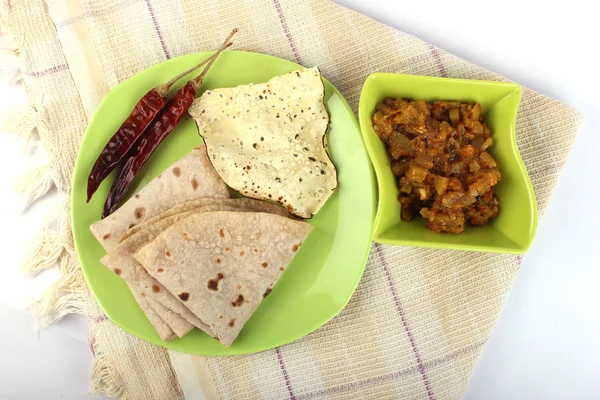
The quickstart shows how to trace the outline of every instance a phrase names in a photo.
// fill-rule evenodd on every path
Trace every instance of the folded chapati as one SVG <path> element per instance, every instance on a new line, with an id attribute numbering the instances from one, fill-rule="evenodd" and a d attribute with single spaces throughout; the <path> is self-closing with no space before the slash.
<path id="1" fill-rule="evenodd" d="M 110 250 L 117 245 L 122 234 L 128 229 L 143 222 L 148 219 L 165 211 L 177 204 L 203 197 L 228 198 L 229 194 L 227 186 L 213 168 L 207 157 L 206 147 L 203 145 L 195 149 L 161 173 L 111 215 L 91 225 L 90 229 L 99 242 L 106 250 Z"/>
<path id="2" fill-rule="evenodd" d="M 210 161 L 226 183 L 233 189 L 247 197 L 277 201 L 286 207 L 292 214 L 308 219 L 319 210 L 337 187 L 336 170 L 325 149 L 324 140 L 330 117 L 324 104 L 324 87 L 318 67 L 296 71 L 276 77 L 263 84 L 252 84 L 206 91 L 202 96 L 195 100 L 189 111 L 191 116 L 196 120 L 200 134 L 205 140 Z"/>
<path id="3" fill-rule="evenodd" d="M 149 300 L 149 304 L 171 327 L 179 337 L 189 331 L 192 325 L 197 327 L 209 334 L 213 335 L 209 327 L 205 324 L 192 313 L 155 279 L 133 258 L 133 254 L 140 248 L 151 241 L 163 231 L 178 221 L 198 212 L 225 210 L 230 211 L 252 211 L 273 213 L 289 217 L 289 213 L 279 205 L 263 202 L 251 199 L 223 199 L 205 198 L 191 201 L 175 206 L 135 227 L 137 231 L 127 237 L 113 249 L 108 252 L 100 261 L 106 266 L 122 278 L 127 281 L 130 287 L 136 288 L 145 299 Z M 158 308 L 156 303 L 163 306 Z M 145 311 L 144 305 L 140 304 Z"/>
<path id="4" fill-rule="evenodd" d="M 171 328 L 150 305 L 149 303 L 141 294 L 136 288 L 129 285 L 134 297 L 153 326 L 162 340 L 167 341 L 171 340 L 176 338 L 177 336 Z"/>
<path id="5" fill-rule="evenodd" d="M 119 238 L 119 243 L 143 229 L 143 228 L 160 220 L 183 212 L 197 210 L 204 207 L 213 205 L 217 207 L 216 211 L 220 207 L 235 207 L 242 211 L 251 211 L 271 213 L 281 215 L 287 217 L 291 217 L 288 211 L 277 204 L 259 201 L 252 199 L 243 198 L 235 199 L 211 198 L 199 198 L 201 199 L 191 200 L 174 206 L 168 210 L 144 221 L 144 222 L 129 229 Z"/>
<path id="6" fill-rule="evenodd" d="M 224 345 L 229 346 L 235 339 L 246 322 L 258 307 L 263 298 L 269 293 L 289 264 L 313 227 L 308 223 L 273 214 L 250 212 L 217 211 L 194 214 L 174 224 L 137 252 L 134 256 L 141 265 L 200 319 L 204 322 Z"/>

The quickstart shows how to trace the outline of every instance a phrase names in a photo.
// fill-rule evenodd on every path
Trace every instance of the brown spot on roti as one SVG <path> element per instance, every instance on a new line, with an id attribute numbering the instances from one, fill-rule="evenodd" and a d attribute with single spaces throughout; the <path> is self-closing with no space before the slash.
<path id="1" fill-rule="evenodd" d="M 229 327 L 234 327 L 235 323 L 235 320 L 237 319 L 234 318 L 230 320 L 228 324 Z"/>
<path id="2" fill-rule="evenodd" d="M 194 191 L 197 189 L 199 185 L 196 179 L 192 179 L 191 181 L 191 185 Z"/>
<path id="3" fill-rule="evenodd" d="M 136 199 L 139 199 L 140 197 L 139 193 L 138 195 L 137 193 L 135 196 Z"/>
<path id="4" fill-rule="evenodd" d="M 130 229 L 136 226 L 136 224 L 134 223 L 132 223 L 128 225 L 128 229 Z"/>
<path id="5" fill-rule="evenodd" d="M 164 269 L 161 267 L 160 266 L 157 270 L 157 272 L 162 273 L 160 272 L 164 272 Z"/>
<path id="6" fill-rule="evenodd" d="M 103 240 L 107 240 L 111 237 L 111 233 L 108 233 L 103 236 Z"/>
<path id="7" fill-rule="evenodd" d="M 291 247 L 293 248 L 291 248 L 293 252 L 297 252 L 302 243 L 303 242 L 296 244 Z"/>
<path id="8" fill-rule="evenodd" d="M 184 241 L 189 241 L 191 240 L 187 234 L 188 233 L 183 233 Z"/>
<path id="9" fill-rule="evenodd" d="M 144 217 L 146 213 L 146 209 L 143 207 L 139 207 L 135 209 L 134 214 L 134 215 L 136 219 L 140 219 Z"/>
<path id="10" fill-rule="evenodd" d="M 263 295 L 263 299 L 264 298 L 271 293 L 272 289 L 271 288 L 267 288 L 264 293 Z"/>
<path id="11" fill-rule="evenodd" d="M 171 252 L 168 250 L 165 251 L 165 256 L 170 257 L 171 257 Z"/>
<path id="12" fill-rule="evenodd" d="M 228 252 L 232 250 L 231 249 L 230 247 L 226 247 L 225 250 L 226 251 Z"/>
<path id="13" fill-rule="evenodd" d="M 220 314 L 219 319 L 223 319 L 223 315 L 221 315 Z"/>
<path id="14" fill-rule="evenodd" d="M 120 275 L 121 275 L 122 271 L 121 269 L 117 268 L 114 269 L 115 274 Z"/>
<path id="15" fill-rule="evenodd" d="M 177 177 L 181 176 L 181 171 L 180 167 L 174 167 L 172 170 L 173 174 Z"/>
<path id="16" fill-rule="evenodd" d="M 284 271 L 285 269 L 282 265 L 279 269 L 280 271 Z"/>
<path id="17" fill-rule="evenodd" d="M 263 268 L 267 268 L 268 266 L 268 262 L 264 261 L 266 262 L 264 262 L 261 264 Z"/>
<path id="18" fill-rule="evenodd" d="M 221 280 L 224 279 L 224 274 L 220 272 L 217 274 L 217 279 Z"/>
<path id="19" fill-rule="evenodd" d="M 142 297 L 146 297 L 146 293 L 144 292 L 141 293 Z"/>
<path id="20" fill-rule="evenodd" d="M 211 279 L 209 279 L 207 283 L 207 288 L 210 290 L 214 291 L 218 291 L 218 286 L 219 280 Z"/>
<path id="21" fill-rule="evenodd" d="M 188 300 L 190 295 L 188 294 L 190 293 L 184 292 L 182 294 L 181 292 L 178 296 L 182 301 L 186 301 Z"/>
<path id="22" fill-rule="evenodd" d="M 225 229 L 221 228 L 219 230 L 219 236 L 222 238 L 224 238 L 225 234 L 224 235 L 224 230 Z"/>
<path id="23" fill-rule="evenodd" d="M 241 293 L 232 303 L 232 306 L 235 307 L 240 307 L 243 305 L 244 301 L 244 297 Z"/>
<path id="24" fill-rule="evenodd" d="M 240 256 L 244 256 L 245 252 L 243 249 L 241 252 L 240 250 Z"/>
<path id="25" fill-rule="evenodd" d="M 161 179 L 162 175 L 162 173 L 158 175 L 157 178 L 157 179 Z"/>
<path id="26" fill-rule="evenodd" d="M 240 284 L 239 285 L 238 283 L 237 288 L 239 291 L 242 287 L 242 285 Z"/>
<path id="27" fill-rule="evenodd" d="M 160 289 L 158 285 L 153 285 L 152 287 L 152 291 L 155 293 L 159 293 L 160 291 Z"/>
<path id="28" fill-rule="evenodd" d="M 216 258 L 216 260 L 215 260 L 217 264 L 220 264 L 221 263 L 221 259 L 220 258 Z"/>

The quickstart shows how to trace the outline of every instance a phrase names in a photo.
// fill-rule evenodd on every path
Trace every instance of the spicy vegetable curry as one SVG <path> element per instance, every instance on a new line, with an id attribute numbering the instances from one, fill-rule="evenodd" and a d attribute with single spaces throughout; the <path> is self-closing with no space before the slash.
<path id="1" fill-rule="evenodd" d="M 377 106 L 373 119 L 374 130 L 386 145 L 391 161 L 391 168 L 397 179 L 400 194 L 398 199 L 401 205 L 401 220 L 408 221 L 418 214 L 426 219 L 426 228 L 438 233 L 442 232 L 459 233 L 463 231 L 466 223 L 476 226 L 484 225 L 499 214 L 499 201 L 494 187 L 501 179 L 496 160 L 486 151 L 493 143 L 491 133 L 482 116 L 482 106 L 478 103 L 464 103 L 449 101 L 439 101 L 427 104 L 422 100 L 413 100 L 387 98 Z"/>

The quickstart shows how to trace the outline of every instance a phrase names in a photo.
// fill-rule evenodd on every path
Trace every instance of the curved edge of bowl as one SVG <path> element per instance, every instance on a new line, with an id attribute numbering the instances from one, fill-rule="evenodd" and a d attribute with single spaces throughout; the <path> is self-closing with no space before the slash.
<path id="1" fill-rule="evenodd" d="M 511 152 L 518 168 L 523 177 L 529 201 L 528 207 L 531 214 L 531 221 L 527 243 L 517 248 L 500 248 L 464 245 L 455 245 L 415 242 L 403 240 L 392 240 L 379 238 L 390 227 L 382 227 L 381 195 L 383 168 L 383 163 L 373 161 L 375 156 L 372 142 L 368 134 L 369 129 L 372 129 L 369 110 L 367 110 L 365 95 L 369 90 L 369 86 L 373 79 L 381 75 L 407 75 L 385 72 L 375 72 L 368 75 L 362 87 L 359 101 L 358 114 L 361 133 L 375 174 L 377 186 L 377 194 L 376 211 L 371 236 L 374 242 L 391 245 L 404 245 L 431 248 L 438 248 L 511 254 L 523 254 L 528 250 L 533 242 L 537 230 L 538 220 L 537 202 L 531 179 L 521 156 L 516 137 L 516 126 L 518 107 L 510 117 L 512 124 L 515 128 L 510 133 Z M 488 81 L 481 81 L 487 83 L 513 87 L 517 92 L 520 105 L 522 89 L 520 85 L 512 82 Z M 428 77 L 453 81 L 465 81 L 464 79 L 450 78 Z"/>

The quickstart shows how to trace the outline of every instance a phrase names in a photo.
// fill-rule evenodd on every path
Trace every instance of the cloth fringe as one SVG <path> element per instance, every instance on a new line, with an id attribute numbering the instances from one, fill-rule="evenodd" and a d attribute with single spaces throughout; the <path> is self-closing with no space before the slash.
<path id="1" fill-rule="evenodd" d="M 32 244 L 27 251 L 20 267 L 20 271 L 25 275 L 33 277 L 42 271 L 47 269 L 55 265 L 63 253 L 64 249 L 60 240 L 59 234 L 56 230 L 48 229 L 41 229 L 36 236 L 32 240 Z"/>
<path id="2" fill-rule="evenodd" d="M 37 234 L 31 247 L 24 259 L 20 269 L 26 274 L 33 276 L 41 271 L 51 267 L 58 262 L 61 276 L 38 301 L 28 307 L 37 325 L 44 329 L 68 314 L 73 313 L 83 314 L 85 305 L 84 298 L 86 285 L 72 246 L 69 215 L 65 214 L 59 224 L 58 230 L 48 228 L 48 224 L 44 225 Z M 13 84 L 22 80 L 19 50 L 24 40 L 24 34 L 19 41 L 8 33 L 11 10 L 9 0 L 0 0 L 0 81 Z M 112 397 L 121 397 L 124 389 L 124 383 L 114 375 L 114 368 L 110 360 L 97 343 L 94 337 L 90 329 L 92 349 L 95 355 L 95 360 L 90 377 L 90 394 L 95 395 L 105 394 Z M 14 106 L 0 114 L 0 127 L 3 131 L 24 139 L 26 150 L 30 147 L 34 130 L 43 124 L 39 113 L 31 106 Z M 52 167 L 48 164 L 36 167 L 23 176 L 16 185 L 15 189 L 26 196 L 22 210 L 26 209 L 30 204 L 49 191 L 54 184 Z"/>
<path id="3" fill-rule="evenodd" d="M 24 151 L 28 150 L 31 146 L 37 143 L 31 143 L 34 131 L 41 123 L 43 123 L 37 111 L 32 107 L 28 105 L 19 105 L 5 108 L 0 114 L 0 130 L 19 138 L 24 138 Z"/>
<path id="4" fill-rule="evenodd" d="M 95 396 L 105 395 L 116 398 L 122 398 L 124 387 L 122 380 L 116 377 L 113 372 L 115 370 L 111 364 L 110 360 L 102 350 L 95 338 L 95 330 L 93 327 L 90 331 L 90 341 L 95 358 L 90 375 L 90 389 L 89 394 Z"/>
<path id="5" fill-rule="evenodd" d="M 0 35 L 0 81 L 9 84 L 16 84 L 23 79 L 19 51 L 19 45 L 14 37 L 5 33 Z"/>
<path id="6" fill-rule="evenodd" d="M 54 283 L 42 297 L 28 308 L 34 319 L 35 323 L 43 329 L 47 328 L 53 323 L 59 320 L 66 315 L 73 313 L 83 314 L 84 302 L 82 296 L 85 286 L 83 275 L 79 269 L 75 257 L 65 252 L 60 261 L 60 268 L 62 276 L 58 281 Z"/>
<path id="7" fill-rule="evenodd" d="M 44 163 L 33 168 L 20 177 L 20 179 L 13 184 L 15 190 L 23 195 L 24 199 L 20 209 L 21 212 L 28 208 L 33 202 L 48 192 L 55 184 L 53 167 L 48 163 Z"/>

